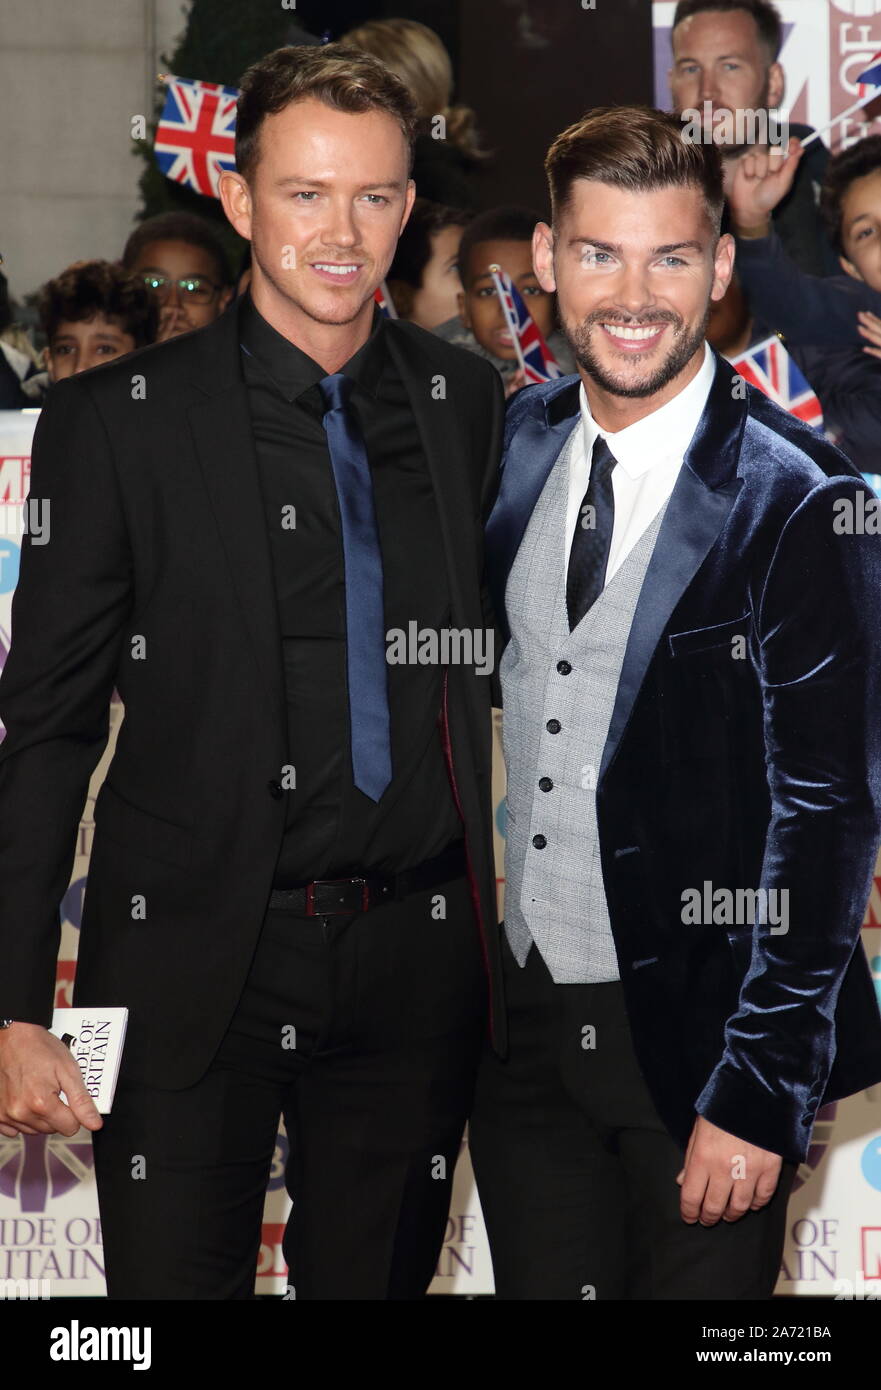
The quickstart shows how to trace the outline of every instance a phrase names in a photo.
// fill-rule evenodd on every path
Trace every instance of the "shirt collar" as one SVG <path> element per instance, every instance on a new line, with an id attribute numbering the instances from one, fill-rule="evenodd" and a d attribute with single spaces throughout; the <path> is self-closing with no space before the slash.
<path id="1" fill-rule="evenodd" d="M 620 431 L 608 432 L 601 429 L 592 416 L 583 382 L 579 393 L 580 409 L 586 451 L 589 459 L 598 434 L 605 439 L 618 464 L 630 478 L 637 479 L 658 463 L 683 459 L 702 415 L 715 377 L 715 360 L 705 341 L 703 362 L 695 377 L 673 398 L 655 411 Z"/>
<path id="2" fill-rule="evenodd" d="M 287 401 L 292 402 L 314 386 L 327 375 L 326 370 L 306 353 L 272 327 L 256 308 L 248 289 L 239 300 L 239 338 L 241 347 L 251 362 L 255 362 Z M 375 304 L 370 333 L 366 342 L 339 370 L 353 378 L 359 388 L 376 396 L 386 359 L 384 331 L 385 317 Z"/>

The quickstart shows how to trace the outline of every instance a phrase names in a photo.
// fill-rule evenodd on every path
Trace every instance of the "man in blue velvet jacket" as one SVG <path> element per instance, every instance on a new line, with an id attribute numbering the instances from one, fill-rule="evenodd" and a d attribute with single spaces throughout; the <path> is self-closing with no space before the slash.
<path id="1" fill-rule="evenodd" d="M 596 109 L 555 140 L 547 159 L 554 227 L 537 226 L 533 254 L 542 288 L 555 290 L 579 375 L 525 389 L 510 401 L 500 490 L 488 527 L 489 578 L 505 645 L 500 667 L 508 786 L 505 918 L 502 947 L 510 1040 L 504 1059 L 487 1049 L 478 1082 L 470 1139 L 499 1295 L 504 1298 L 766 1299 L 777 1281 L 789 1190 L 820 1106 L 881 1080 L 881 1020 L 859 934 L 881 835 L 881 542 L 874 498 L 844 454 L 746 385 L 705 343 L 708 304 L 724 295 L 733 267 L 733 239 L 720 236 L 722 173 L 715 147 L 684 142 L 677 119 L 643 108 Z"/>

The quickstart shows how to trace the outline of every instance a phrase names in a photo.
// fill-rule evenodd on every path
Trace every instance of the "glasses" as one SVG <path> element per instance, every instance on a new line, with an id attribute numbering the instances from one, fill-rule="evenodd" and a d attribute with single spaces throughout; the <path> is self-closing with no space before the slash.
<path id="1" fill-rule="evenodd" d="M 165 303 L 169 298 L 173 286 L 177 286 L 182 298 L 185 302 L 197 304 L 208 304 L 214 299 L 220 286 L 201 276 L 189 276 L 176 280 L 154 273 L 145 273 L 143 277 L 144 283 L 158 298 L 161 303 Z"/>

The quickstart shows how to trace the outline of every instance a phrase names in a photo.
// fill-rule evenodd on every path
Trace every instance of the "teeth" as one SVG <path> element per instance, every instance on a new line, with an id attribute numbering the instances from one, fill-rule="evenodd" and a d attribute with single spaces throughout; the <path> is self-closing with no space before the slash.
<path id="1" fill-rule="evenodd" d="M 341 265 L 334 263 L 315 263 L 317 268 L 338 275 L 345 275 L 350 273 L 359 267 L 355 264 Z"/>
<path id="2" fill-rule="evenodd" d="M 602 326 L 614 336 L 633 341 L 645 340 L 656 335 L 658 331 L 658 326 L 650 327 L 632 327 L 606 323 Z"/>

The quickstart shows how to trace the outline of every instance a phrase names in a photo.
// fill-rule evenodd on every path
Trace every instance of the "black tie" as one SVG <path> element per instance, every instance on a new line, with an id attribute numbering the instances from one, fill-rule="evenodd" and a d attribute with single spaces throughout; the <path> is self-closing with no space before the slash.
<path id="1" fill-rule="evenodd" d="M 612 538 L 614 518 L 612 474 L 616 461 L 605 440 L 599 434 L 594 442 L 588 487 L 579 512 L 570 552 L 567 577 L 566 596 L 570 631 L 576 627 L 602 591 Z"/>

